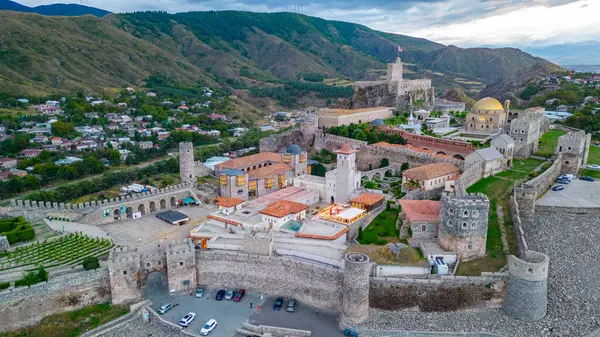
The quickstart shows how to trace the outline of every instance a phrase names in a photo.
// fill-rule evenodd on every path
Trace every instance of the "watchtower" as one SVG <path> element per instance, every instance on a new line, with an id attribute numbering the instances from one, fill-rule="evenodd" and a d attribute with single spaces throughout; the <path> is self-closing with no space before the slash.
<path id="1" fill-rule="evenodd" d="M 195 252 L 192 240 L 185 240 L 169 244 L 167 250 L 167 270 L 169 289 L 170 293 L 180 293 L 189 291 L 196 286 L 196 275 Z"/>
<path id="2" fill-rule="evenodd" d="M 478 193 L 476 194 L 465 194 L 460 196 L 450 195 L 444 196 L 441 201 L 440 218 L 440 223 L 438 233 L 439 243 L 442 248 L 453 252 L 462 260 L 466 260 L 478 258 L 485 256 L 488 223 L 489 203 L 489 199 L 483 194 Z"/>
<path id="3" fill-rule="evenodd" d="M 194 161 L 194 148 L 192 142 L 179 142 L 179 155 L 180 173 L 180 177 L 182 181 L 186 181 L 190 182 L 195 185 L 196 183 L 196 177 Z"/>
<path id="4" fill-rule="evenodd" d="M 308 146 L 312 145 L 316 132 L 318 129 L 318 114 L 307 114 L 300 126 L 303 137 Z"/>
<path id="5" fill-rule="evenodd" d="M 534 321 L 543 318 L 547 312 L 547 283 L 549 259 L 547 255 L 533 251 L 527 251 L 524 258 L 520 259 L 512 255 L 508 256 L 508 266 L 509 276 L 506 296 L 503 306 L 505 313 L 510 316 L 517 319 L 527 321 Z"/>
<path id="6" fill-rule="evenodd" d="M 563 162 L 561 170 L 561 173 L 569 173 L 576 174 L 582 166 L 586 164 L 590 146 L 591 134 L 586 135 L 584 131 L 579 131 L 577 132 L 570 132 L 558 138 L 558 143 L 554 153 L 563 155 Z"/>
<path id="7" fill-rule="evenodd" d="M 361 253 L 349 253 L 345 255 L 345 266 L 343 283 L 342 302 L 343 305 L 340 323 L 340 329 L 351 328 L 363 322 L 368 318 L 369 302 L 369 277 L 371 268 L 371 264 L 368 256 Z"/>
<path id="8" fill-rule="evenodd" d="M 109 271 L 112 300 L 113 305 L 136 302 L 142 299 L 141 287 L 142 277 L 140 270 L 140 256 L 137 249 L 130 249 L 127 247 L 121 247 L 110 250 L 109 259 Z"/>

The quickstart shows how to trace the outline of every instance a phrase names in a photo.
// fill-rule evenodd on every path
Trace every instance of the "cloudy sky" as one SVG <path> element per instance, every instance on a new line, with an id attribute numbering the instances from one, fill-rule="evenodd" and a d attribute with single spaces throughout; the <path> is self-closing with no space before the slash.
<path id="1" fill-rule="evenodd" d="M 485 46 L 511 46 L 520 47 L 532 45 L 542 45 L 595 40 L 600 40 L 600 0 L 370 0 L 184 0 L 79 0 L 80 4 L 101 8 L 114 12 L 125 12 L 151 10 L 159 10 L 171 12 L 210 10 L 245 10 L 261 12 L 300 11 L 304 14 L 318 16 L 327 19 L 356 22 L 378 30 L 421 37 L 445 44 L 452 44 L 462 47 Z M 29 6 L 59 2 L 71 2 L 68 0 L 16 0 Z"/>

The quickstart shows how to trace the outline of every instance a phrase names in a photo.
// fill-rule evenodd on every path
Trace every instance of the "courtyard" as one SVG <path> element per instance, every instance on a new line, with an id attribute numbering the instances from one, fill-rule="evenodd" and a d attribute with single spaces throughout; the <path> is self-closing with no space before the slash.
<path id="1" fill-rule="evenodd" d="M 124 245 L 144 247 L 155 247 L 162 242 L 166 244 L 174 240 L 181 240 L 186 238 L 197 223 L 205 219 L 215 209 L 215 205 L 202 205 L 198 206 L 185 206 L 173 209 L 186 215 L 190 218 L 189 222 L 180 226 L 170 224 L 157 218 L 154 213 L 138 219 L 129 219 L 99 226 L 101 228 L 108 233 L 109 237 L 112 238 L 117 245 Z"/>

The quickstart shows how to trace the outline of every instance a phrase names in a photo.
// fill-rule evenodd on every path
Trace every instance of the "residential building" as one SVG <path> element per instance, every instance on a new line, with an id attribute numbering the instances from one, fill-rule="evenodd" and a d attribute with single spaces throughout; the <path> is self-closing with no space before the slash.
<path id="1" fill-rule="evenodd" d="M 502 171 L 506 169 L 507 165 L 507 160 L 497 149 L 492 147 L 487 147 L 489 148 L 479 149 L 473 152 L 466 157 L 464 165 L 468 167 L 472 165 L 476 162 L 482 162 L 483 166 L 483 176 L 484 178 Z"/>
<path id="2" fill-rule="evenodd" d="M 0 169 L 5 170 L 11 169 L 17 166 L 18 161 L 16 160 L 18 159 L 5 157 L 4 158 L 0 158 Z"/>
<path id="3" fill-rule="evenodd" d="M 153 142 L 151 141 L 142 141 L 138 143 L 138 146 L 142 149 L 149 149 L 153 147 Z"/>
<path id="4" fill-rule="evenodd" d="M 306 210 L 310 207 L 307 205 L 287 200 L 280 200 L 270 204 L 260 212 L 262 215 L 261 220 L 268 223 L 270 229 L 278 230 L 289 221 L 302 221 L 306 216 Z"/>
<path id="5" fill-rule="evenodd" d="M 419 246 L 418 242 L 425 241 L 437 241 L 440 221 L 440 211 L 441 205 L 440 201 L 424 200 L 414 200 L 400 199 L 399 202 L 401 206 L 402 210 L 399 216 L 403 221 L 403 227 L 411 229 L 412 235 L 409 242 L 410 242 L 411 246 Z"/>
<path id="6" fill-rule="evenodd" d="M 29 158 L 35 158 L 39 156 L 42 151 L 41 149 L 26 149 L 21 152 L 21 153 L 24 157 Z"/>
<path id="7" fill-rule="evenodd" d="M 435 163 L 416 167 L 403 171 L 402 190 L 406 192 L 415 189 L 419 189 L 423 191 L 428 191 L 446 187 L 445 184 L 448 179 L 460 173 L 460 169 L 452 163 Z"/>
<path id="8" fill-rule="evenodd" d="M 385 196 L 382 194 L 377 194 L 365 192 L 354 198 L 350 200 L 351 207 L 361 209 L 370 212 L 376 209 L 385 203 Z"/>

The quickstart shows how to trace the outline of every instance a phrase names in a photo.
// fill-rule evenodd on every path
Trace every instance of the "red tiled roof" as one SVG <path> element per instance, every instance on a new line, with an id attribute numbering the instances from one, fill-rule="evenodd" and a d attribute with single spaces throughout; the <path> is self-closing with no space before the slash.
<path id="1" fill-rule="evenodd" d="M 440 201 L 424 200 L 410 200 L 400 199 L 399 202 L 402 208 L 402 210 L 406 215 L 406 219 L 409 221 L 423 221 L 440 222 Z"/>
<path id="2" fill-rule="evenodd" d="M 403 177 L 406 177 L 413 180 L 422 181 L 436 178 L 452 174 L 453 175 L 460 173 L 460 169 L 451 163 L 435 163 L 421 166 L 406 170 L 402 172 Z"/>
<path id="3" fill-rule="evenodd" d="M 232 207 L 241 204 L 245 202 L 245 200 L 237 198 L 236 198 L 217 197 L 216 200 L 216 204 L 223 207 Z"/>
<path id="4" fill-rule="evenodd" d="M 334 153 L 347 154 L 352 154 L 358 152 L 358 150 L 354 150 L 348 143 L 346 143 L 339 149 L 333 152 L 336 152 Z"/>
<path id="5" fill-rule="evenodd" d="M 240 169 L 257 165 L 261 163 L 270 162 L 280 163 L 282 161 L 282 157 L 280 153 L 270 152 L 260 152 L 260 153 L 243 157 L 235 158 L 216 166 L 220 169 Z"/>
<path id="6" fill-rule="evenodd" d="M 350 199 L 351 204 L 352 202 L 361 204 L 371 206 L 379 202 L 384 199 L 385 199 L 385 196 L 379 194 L 375 194 L 366 192 L 351 200 Z"/>
<path id="7" fill-rule="evenodd" d="M 267 166 L 254 170 L 250 171 L 249 178 L 260 179 L 287 172 L 292 170 L 292 167 L 290 165 L 283 163 L 277 163 L 272 165 Z"/>
<path id="8" fill-rule="evenodd" d="M 270 204 L 264 209 L 259 212 L 263 214 L 279 218 L 283 217 L 290 214 L 296 214 L 301 212 L 309 208 L 309 206 L 305 204 L 295 202 L 287 200 L 280 200 Z"/>

